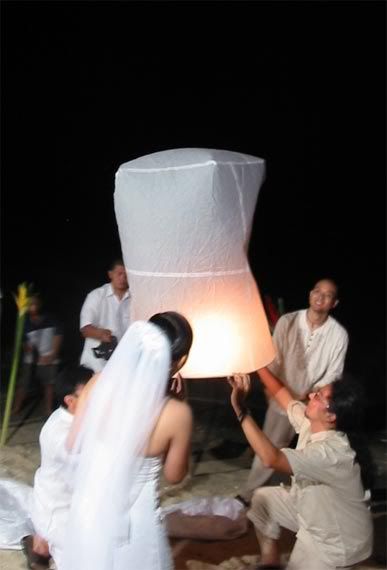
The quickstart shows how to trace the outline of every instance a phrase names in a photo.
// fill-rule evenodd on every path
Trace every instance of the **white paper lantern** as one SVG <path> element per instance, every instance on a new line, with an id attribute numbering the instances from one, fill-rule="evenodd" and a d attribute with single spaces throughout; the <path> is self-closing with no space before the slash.
<path id="1" fill-rule="evenodd" d="M 121 165 L 116 174 L 115 197 L 115 209 L 124 260 L 132 293 L 131 320 L 148 319 L 153 313 L 171 310 L 182 312 L 191 323 L 194 333 L 194 340 L 189 359 L 183 369 L 184 376 L 191 378 L 221 377 L 237 372 L 251 372 L 270 363 L 275 355 L 270 332 L 257 287 L 247 260 L 247 252 L 254 211 L 265 168 L 263 159 L 230 151 L 203 149 L 176 149 L 147 155 Z"/>

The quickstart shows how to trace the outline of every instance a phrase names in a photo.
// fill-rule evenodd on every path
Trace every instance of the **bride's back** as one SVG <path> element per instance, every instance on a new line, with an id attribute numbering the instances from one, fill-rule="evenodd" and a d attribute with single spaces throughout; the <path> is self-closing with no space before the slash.
<path id="1" fill-rule="evenodd" d="M 169 398 L 164 406 L 154 429 L 150 437 L 146 453 L 147 457 L 164 456 L 164 477 L 171 483 L 178 483 L 184 478 L 188 471 L 189 466 L 190 448 L 190 442 L 192 430 L 192 411 L 187 403 L 173 398 Z"/>

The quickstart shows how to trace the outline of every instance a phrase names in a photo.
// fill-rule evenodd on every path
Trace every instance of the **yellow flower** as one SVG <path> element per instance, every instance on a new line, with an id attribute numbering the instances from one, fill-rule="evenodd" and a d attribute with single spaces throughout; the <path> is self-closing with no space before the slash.
<path id="1" fill-rule="evenodd" d="M 25 282 L 18 286 L 18 292 L 17 297 L 15 294 L 14 296 L 15 300 L 18 310 L 19 316 L 23 316 L 26 312 L 28 308 L 30 300 L 29 295 L 29 288 Z"/>

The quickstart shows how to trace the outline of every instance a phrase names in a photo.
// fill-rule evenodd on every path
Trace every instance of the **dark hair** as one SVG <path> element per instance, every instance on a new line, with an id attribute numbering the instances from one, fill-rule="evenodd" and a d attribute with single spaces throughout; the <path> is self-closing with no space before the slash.
<path id="1" fill-rule="evenodd" d="M 94 373 L 91 369 L 81 366 L 70 365 L 63 369 L 57 376 L 55 386 L 55 393 L 60 405 L 67 407 L 64 400 L 65 396 L 73 395 L 79 385 L 85 385 Z"/>
<path id="2" fill-rule="evenodd" d="M 110 264 L 108 268 L 108 271 L 113 271 L 117 266 L 121 266 L 125 267 L 125 265 L 122 259 L 123 258 L 115 258 Z"/>
<path id="3" fill-rule="evenodd" d="M 321 278 L 320 278 L 315 281 L 314 282 L 311 290 L 313 290 L 317 284 L 318 283 L 322 281 L 327 281 L 331 283 L 335 288 L 335 299 L 338 299 L 339 292 L 339 288 L 338 284 L 333 278 L 329 277 L 323 277 Z"/>
<path id="4" fill-rule="evenodd" d="M 42 298 L 40 293 L 36 291 L 31 290 L 28 294 L 29 298 L 33 298 L 41 300 Z"/>
<path id="5" fill-rule="evenodd" d="M 332 384 L 332 390 L 329 407 L 330 411 L 336 414 L 336 429 L 345 432 L 360 428 L 363 420 L 364 406 L 363 407 L 364 395 L 364 391 L 362 385 L 351 375 L 345 372 L 342 377 Z"/>
<path id="6" fill-rule="evenodd" d="M 168 338 L 171 344 L 171 357 L 172 361 L 178 361 L 184 356 L 188 354 L 192 344 L 193 336 L 192 329 L 186 318 L 182 315 L 176 312 L 169 311 L 167 312 L 159 313 L 152 316 L 149 321 L 161 328 Z"/>
<path id="7" fill-rule="evenodd" d="M 345 432 L 349 440 L 351 447 L 356 452 L 356 461 L 360 464 L 362 481 L 365 489 L 371 489 L 373 485 L 374 471 L 374 463 L 362 428 L 363 426 L 365 402 L 365 392 L 363 386 L 358 379 L 346 372 L 342 377 L 333 383 L 329 406 L 329 411 L 336 414 L 336 430 Z"/>

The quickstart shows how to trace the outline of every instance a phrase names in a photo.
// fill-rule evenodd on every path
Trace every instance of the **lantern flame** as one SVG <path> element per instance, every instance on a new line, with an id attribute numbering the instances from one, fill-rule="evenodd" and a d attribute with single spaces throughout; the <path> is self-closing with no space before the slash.
<path id="1" fill-rule="evenodd" d="M 238 331 L 238 327 L 236 322 L 232 318 L 219 314 L 213 313 L 192 318 L 192 325 L 194 332 L 194 341 L 187 364 L 183 369 L 182 373 L 190 377 L 190 371 L 202 370 L 205 369 L 210 377 L 215 377 L 219 375 L 219 371 L 227 369 L 238 371 L 238 364 L 240 356 L 243 351 L 242 342 L 242 338 Z"/>

